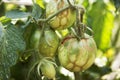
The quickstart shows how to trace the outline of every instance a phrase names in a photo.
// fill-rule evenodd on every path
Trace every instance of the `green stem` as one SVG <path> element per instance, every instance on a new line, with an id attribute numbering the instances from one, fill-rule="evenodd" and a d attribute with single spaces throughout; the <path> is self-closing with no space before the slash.
<path id="1" fill-rule="evenodd" d="M 74 35 L 76 36 L 77 40 L 80 40 L 80 38 L 76 33 L 75 31 L 72 27 L 70 28 Z"/>
<path id="2" fill-rule="evenodd" d="M 91 32 L 91 36 L 95 35 L 94 34 L 93 30 L 89 27 L 85 26 L 85 28 Z"/>
<path id="3" fill-rule="evenodd" d="M 74 72 L 75 80 L 82 80 L 82 78 L 79 72 Z"/>
<path id="4" fill-rule="evenodd" d="M 37 21 L 38 23 L 42 21 L 43 22 L 47 22 L 48 21 L 57 15 L 61 12 L 71 7 L 69 6 L 71 5 L 67 6 L 59 10 L 55 13 L 50 16 L 46 19 L 40 19 Z"/>
<path id="5" fill-rule="evenodd" d="M 28 26 L 32 20 L 32 18 L 30 18 L 26 23 L 24 26 L 21 27 L 24 28 Z"/>
<path id="6" fill-rule="evenodd" d="M 37 23 L 42 22 L 47 22 L 48 21 L 57 15 L 61 12 L 62 12 L 67 9 L 71 7 L 75 9 L 76 9 L 77 6 L 76 5 L 72 5 L 69 0 L 67 0 L 69 4 L 70 5 L 66 6 L 63 8 L 59 10 L 58 11 L 47 18 L 45 19 L 39 19 L 37 22 Z M 79 5 L 79 9 L 85 10 L 84 9 L 84 8 L 80 6 Z"/>
<path id="7" fill-rule="evenodd" d="M 70 1 L 71 0 L 67 0 L 68 4 L 71 6 L 73 6 Z"/>
<path id="8" fill-rule="evenodd" d="M 77 29 L 78 33 L 77 31 L 78 35 L 79 35 L 81 31 L 80 32 L 80 27 L 79 27 L 81 22 L 80 21 L 80 15 L 79 10 L 80 9 L 76 8 L 76 23 Z"/>
<path id="9" fill-rule="evenodd" d="M 84 8 L 77 6 L 76 7 L 76 21 L 77 19 L 76 23 L 77 29 L 78 32 L 77 32 L 79 36 L 80 34 L 81 38 L 84 38 L 84 25 L 82 24 L 83 20 Z"/>

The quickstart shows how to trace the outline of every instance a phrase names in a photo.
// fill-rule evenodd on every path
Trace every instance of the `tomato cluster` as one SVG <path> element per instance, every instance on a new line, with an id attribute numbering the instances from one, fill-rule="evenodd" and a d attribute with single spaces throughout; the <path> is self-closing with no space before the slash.
<path id="1" fill-rule="evenodd" d="M 80 39 L 77 38 L 75 34 L 72 33 L 72 31 L 69 31 L 70 34 L 69 34 L 63 38 L 61 39 L 59 39 L 57 34 L 56 33 L 57 30 L 61 30 L 71 28 L 73 24 L 77 22 L 76 13 L 76 9 L 70 7 L 65 10 L 57 14 L 51 19 L 48 22 L 50 29 L 44 30 L 43 34 L 40 39 L 39 44 L 39 52 L 44 58 L 48 57 L 53 59 L 54 57 L 58 56 L 59 61 L 61 65 L 62 66 L 70 71 L 75 72 L 77 72 L 85 70 L 90 67 L 93 63 L 94 62 L 97 49 L 96 44 L 93 38 L 84 32 L 83 33 L 84 37 L 81 37 L 79 30 L 78 30 L 75 32 Z M 65 7 L 69 5 L 67 1 L 68 0 L 51 0 L 46 6 L 46 18 L 48 18 L 53 14 L 54 14 L 59 10 L 60 10 Z M 49 78 L 54 78 L 55 76 L 55 69 L 53 63 L 49 62 L 43 63 L 42 63 L 40 68 L 43 75 Z M 77 27 L 79 26 L 75 26 L 72 28 Z M 73 2 L 71 0 L 69 1 Z M 49 71 L 50 69 L 50 73 Z"/>

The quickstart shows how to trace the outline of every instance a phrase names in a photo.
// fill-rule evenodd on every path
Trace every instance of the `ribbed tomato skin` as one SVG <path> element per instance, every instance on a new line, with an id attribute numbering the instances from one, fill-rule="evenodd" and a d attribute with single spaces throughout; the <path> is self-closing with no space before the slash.
<path id="1" fill-rule="evenodd" d="M 60 13 L 50 20 L 49 23 L 53 29 L 62 30 L 60 29 L 65 29 L 69 27 L 75 22 L 76 18 L 76 12 L 73 8 L 69 8 L 64 11 Z M 51 15 L 55 13 L 59 10 L 63 8 L 64 8 L 64 7 L 69 5 L 67 1 L 68 0 L 50 0 L 48 4 L 46 6 L 46 16 L 47 18 L 51 16 Z M 71 1 L 72 4 L 73 2 L 73 0 L 69 0 Z"/>
<path id="2" fill-rule="evenodd" d="M 67 37 L 64 39 L 58 50 L 58 57 L 60 62 L 62 66 L 69 70 L 73 72 L 76 72 L 85 70 L 90 67 L 93 63 L 94 62 L 97 50 L 96 44 L 93 38 L 87 35 L 85 36 L 87 37 L 80 40 L 76 40 L 78 39 L 74 37 L 69 37 L 69 38 Z"/>

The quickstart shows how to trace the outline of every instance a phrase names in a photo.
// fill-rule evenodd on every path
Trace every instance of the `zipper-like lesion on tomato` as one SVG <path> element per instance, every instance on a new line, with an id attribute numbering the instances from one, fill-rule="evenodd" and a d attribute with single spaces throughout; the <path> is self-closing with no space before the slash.
<path id="1" fill-rule="evenodd" d="M 48 23 L 50 24 L 53 29 L 62 30 L 60 29 L 65 29 L 69 27 L 75 22 L 76 18 L 76 12 L 77 11 L 73 10 L 71 7 L 61 12 L 50 20 Z M 48 17 L 56 12 L 61 9 L 68 5 L 69 5 L 67 1 L 63 0 L 53 0 L 49 2 L 46 7 L 46 17 Z"/>
<path id="2" fill-rule="evenodd" d="M 85 70 L 91 66 L 94 62 L 96 53 L 97 52 L 97 48 L 94 40 L 92 37 L 86 38 L 82 38 L 84 39 L 79 40 L 75 37 L 73 37 L 69 36 L 67 37 L 64 39 L 63 39 L 62 43 L 58 49 L 58 57 L 62 66 L 71 71 L 76 72 Z"/>

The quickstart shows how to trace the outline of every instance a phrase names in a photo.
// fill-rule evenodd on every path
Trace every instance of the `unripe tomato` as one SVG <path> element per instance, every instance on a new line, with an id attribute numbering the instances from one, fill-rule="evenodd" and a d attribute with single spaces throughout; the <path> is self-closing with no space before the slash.
<path id="1" fill-rule="evenodd" d="M 62 29 L 65 29 L 71 26 L 75 21 L 76 17 L 76 13 L 74 12 L 76 12 L 73 8 L 69 8 L 64 11 L 60 13 L 50 20 L 49 23 L 53 29 L 60 29 L 58 30 Z M 69 5 L 67 1 L 68 0 L 50 0 L 48 4 L 46 6 L 46 16 L 47 18 L 58 11 L 59 10 L 63 8 L 64 8 L 64 7 Z M 72 4 L 73 2 L 73 0 L 69 0 L 71 1 Z"/>
<path id="2" fill-rule="evenodd" d="M 60 46 L 58 50 L 58 54 L 59 60 L 62 66 L 71 71 L 76 72 L 85 70 L 90 67 L 93 63 L 94 62 L 97 49 L 95 42 L 92 37 L 88 36 L 90 35 L 85 35 L 85 38 L 84 38 L 80 40 L 79 41 L 76 37 L 72 36 L 69 36 L 64 39 Z"/>
<path id="3" fill-rule="evenodd" d="M 40 39 L 39 44 L 39 53 L 46 57 L 54 57 L 57 49 L 58 47 L 59 42 L 59 38 L 58 37 L 54 31 L 49 29 L 50 30 L 45 30 L 43 34 Z"/>
<path id="4" fill-rule="evenodd" d="M 49 79 L 51 79 L 55 78 L 56 73 L 55 68 L 53 64 L 49 62 L 46 62 L 42 64 L 41 67 L 41 71 L 43 75 Z"/>

